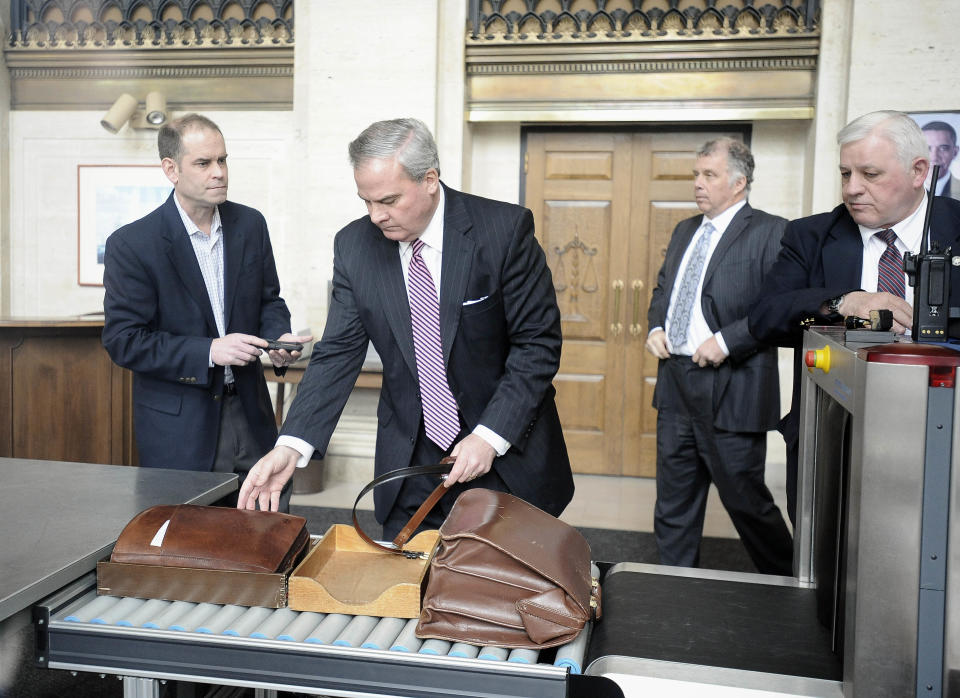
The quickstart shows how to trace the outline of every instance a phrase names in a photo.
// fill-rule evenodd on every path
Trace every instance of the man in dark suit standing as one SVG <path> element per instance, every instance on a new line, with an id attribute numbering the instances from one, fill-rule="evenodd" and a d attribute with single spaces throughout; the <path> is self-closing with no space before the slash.
<path id="1" fill-rule="evenodd" d="M 799 433 L 799 411 L 802 334 L 806 326 L 842 323 L 845 316 L 868 318 L 871 310 L 891 309 L 896 333 L 903 333 L 912 325 L 912 297 L 901 262 L 904 252 L 918 253 L 927 201 L 925 182 L 929 168 L 928 144 L 922 131 L 908 115 L 898 111 L 876 111 L 855 119 L 838 133 L 843 204 L 828 212 L 792 221 L 787 228 L 778 260 L 766 279 L 760 301 L 749 315 L 750 332 L 761 340 L 795 348 L 792 409 L 779 426 L 787 443 L 787 492 L 790 517 L 795 518 Z M 940 195 L 934 199 L 929 239 L 939 242 L 941 249 L 960 250 L 960 202 Z M 951 266 L 950 306 L 960 306 L 960 267 Z M 960 336 L 952 325 L 951 338 Z"/>
<path id="2" fill-rule="evenodd" d="M 259 357 L 268 344 L 264 338 L 303 342 L 311 338 L 290 335 L 290 314 L 281 296 L 266 222 L 259 211 L 227 201 L 227 152 L 218 126 L 202 115 L 189 114 L 162 127 L 157 138 L 162 169 L 175 188 L 165 203 L 144 218 L 124 226 L 107 238 L 104 263 L 105 319 L 102 341 L 114 362 L 134 372 L 134 413 L 139 462 L 147 467 L 236 472 L 243 478 L 251 466 L 273 445 L 277 432 Z M 273 365 L 283 367 L 298 355 L 282 351 L 269 351 Z M 281 505 L 286 511 L 289 492 Z"/>
<path id="3" fill-rule="evenodd" d="M 746 201 L 754 169 L 753 156 L 744 144 L 728 137 L 707 142 L 697 154 L 694 172 L 694 194 L 703 215 L 684 220 L 674 229 L 651 301 L 646 348 L 660 360 L 653 404 L 657 411 L 657 499 L 655 511 L 655 534 L 662 564 L 697 567 L 708 489 L 713 482 L 756 568 L 763 573 L 792 575 L 792 537 L 764 481 L 767 431 L 774 428 L 779 418 L 779 385 L 776 349 L 759 344 L 747 331 L 746 315 L 755 302 L 765 274 L 774 262 L 786 220 L 752 208 Z"/>
<path id="4" fill-rule="evenodd" d="M 425 521 L 427 527 L 439 527 L 458 493 L 470 485 L 508 491 L 557 516 L 573 496 L 573 481 L 551 383 L 559 364 L 561 344 L 560 315 L 544 253 L 535 238 L 532 214 L 527 209 L 458 192 L 441 184 L 436 144 L 424 123 L 412 118 L 372 123 L 348 148 L 358 192 L 369 213 L 339 231 L 334 242 L 333 292 L 327 322 L 274 449 L 255 466 L 242 489 L 238 506 L 272 508 L 280 488 L 315 449 L 323 452 L 355 382 L 370 340 L 383 361 L 383 381 L 378 410 L 379 427 L 375 455 L 375 474 L 412 465 L 435 463 L 447 454 L 457 457 L 445 482 L 451 489 Z M 375 512 L 385 539 L 392 539 L 436 484 L 424 478 L 410 478 L 375 489 Z"/>
<path id="5" fill-rule="evenodd" d="M 951 125 L 943 121 L 933 121 L 923 125 L 922 130 L 927 141 L 931 167 L 935 165 L 941 165 L 934 195 L 960 199 L 960 183 L 951 173 L 950 167 L 958 152 L 956 132 Z"/>

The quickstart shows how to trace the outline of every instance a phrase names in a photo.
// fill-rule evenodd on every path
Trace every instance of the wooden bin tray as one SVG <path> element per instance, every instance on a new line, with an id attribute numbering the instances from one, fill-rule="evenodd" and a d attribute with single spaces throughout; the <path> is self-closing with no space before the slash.
<path id="1" fill-rule="evenodd" d="M 404 549 L 429 553 L 426 559 L 410 559 L 400 555 L 380 551 L 363 541 L 351 525 L 334 524 L 299 566 L 295 568 L 289 579 L 288 605 L 292 610 L 403 618 L 414 618 L 420 616 L 422 595 L 426 584 L 428 568 L 439 542 L 439 532 L 435 530 L 422 531 L 406 545 Z"/>

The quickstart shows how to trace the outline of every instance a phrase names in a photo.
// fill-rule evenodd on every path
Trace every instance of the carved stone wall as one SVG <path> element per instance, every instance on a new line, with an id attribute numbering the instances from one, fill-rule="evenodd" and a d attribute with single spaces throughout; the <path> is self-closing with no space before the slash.
<path id="1" fill-rule="evenodd" d="M 734 0 L 723 6 L 716 0 L 472 0 L 466 33 L 466 59 L 468 118 L 473 121 L 655 121 L 682 120 L 697 109 L 697 119 L 811 119 L 819 41 L 820 0 L 777 0 L 763 5 L 753 0 Z"/>
<path id="2" fill-rule="evenodd" d="M 734 0 L 728 5 L 719 5 L 716 0 L 472 0 L 469 43 L 542 43 L 615 42 L 627 40 L 698 39 L 725 36 L 768 36 L 818 32 L 820 0 L 776 0 L 761 5 L 752 0 Z"/>
<path id="3" fill-rule="evenodd" d="M 252 109 L 289 109 L 292 105 L 294 26 L 292 0 L 20 0 L 11 1 L 11 28 L 4 50 L 11 77 L 12 106 L 16 109 L 98 109 L 107 107 L 124 91 L 139 96 L 154 89 L 165 93 L 172 110 L 224 108 Z"/>

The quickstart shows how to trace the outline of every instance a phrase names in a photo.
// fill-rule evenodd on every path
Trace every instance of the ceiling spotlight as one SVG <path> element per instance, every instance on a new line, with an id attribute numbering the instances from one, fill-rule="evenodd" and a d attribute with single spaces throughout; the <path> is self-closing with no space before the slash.
<path id="1" fill-rule="evenodd" d="M 161 126 L 167 119 L 166 98 L 164 94 L 159 92 L 149 92 L 146 97 L 146 111 L 145 118 L 148 123 L 154 126 Z"/>
<path id="2" fill-rule="evenodd" d="M 136 111 L 138 104 L 137 100 L 130 94 L 124 92 L 115 102 L 101 120 L 101 126 L 109 132 L 115 134 L 127 123 Z"/>

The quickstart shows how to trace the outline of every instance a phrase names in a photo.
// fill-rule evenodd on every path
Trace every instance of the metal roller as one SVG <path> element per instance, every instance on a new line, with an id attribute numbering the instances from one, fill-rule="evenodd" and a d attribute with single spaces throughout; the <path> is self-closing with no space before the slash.
<path id="1" fill-rule="evenodd" d="M 95 624 L 110 625 L 130 625 L 129 616 L 144 604 L 144 600 L 139 598 L 129 597 L 121 599 L 108 608 L 91 618 L 90 622 Z"/>
<path id="2" fill-rule="evenodd" d="M 583 662 L 590 635 L 592 628 L 592 622 L 587 622 L 579 634 L 570 642 L 563 645 L 558 648 L 554 664 L 555 666 L 568 667 L 573 674 L 582 674 Z"/>
<path id="3" fill-rule="evenodd" d="M 229 626 L 223 632 L 224 635 L 240 637 L 246 637 L 269 617 L 273 609 L 262 607 L 250 607 Z"/>
<path id="4" fill-rule="evenodd" d="M 419 652 L 423 641 L 415 636 L 415 632 L 418 621 L 417 617 L 407 621 L 398 636 L 390 647 L 391 651 L 415 653 Z"/>
<path id="5" fill-rule="evenodd" d="M 119 601 L 119 597 L 109 596 L 96 596 L 86 604 L 72 613 L 66 616 L 64 620 L 72 622 L 90 622 L 92 618 L 98 615 Z"/>
<path id="6" fill-rule="evenodd" d="M 510 652 L 507 660 L 508 662 L 528 664 L 538 664 L 539 653 L 537 650 L 523 649 L 519 649 L 514 649 Z"/>
<path id="7" fill-rule="evenodd" d="M 169 626 L 170 630 L 189 632 L 193 631 L 222 608 L 222 605 L 207 603 L 200 603 L 192 610 L 184 615 Z"/>
<path id="8" fill-rule="evenodd" d="M 445 640 L 433 639 L 426 639 L 423 643 L 419 650 L 419 654 L 436 655 L 447 655 L 451 647 L 451 643 Z"/>
<path id="9" fill-rule="evenodd" d="M 380 618 L 376 626 L 370 633 L 360 646 L 363 648 L 383 650 L 391 648 L 406 624 L 405 619 L 388 617 Z"/>
<path id="10" fill-rule="evenodd" d="M 494 661 L 506 661 L 509 652 L 506 648 L 491 646 L 482 647 L 477 655 L 479 659 Z"/>
<path id="11" fill-rule="evenodd" d="M 176 601 L 161 612 L 154 618 L 149 620 L 142 625 L 146 628 L 166 629 L 173 623 L 197 606 L 197 604 L 192 602 Z"/>
<path id="12" fill-rule="evenodd" d="M 117 622 L 117 625 L 122 626 L 129 624 L 130 627 L 140 627 L 146 622 L 160 613 L 161 613 L 173 603 L 170 601 L 158 599 L 150 599 L 145 602 L 137 609 L 130 614 L 128 618 Z"/>
<path id="13" fill-rule="evenodd" d="M 236 620 L 247 611 L 247 607 L 230 604 L 224 606 L 216 613 L 211 616 L 199 626 L 195 628 L 196 632 L 208 634 L 218 634 L 222 633 Z"/>
<path id="14" fill-rule="evenodd" d="M 333 646 L 348 647 L 359 647 L 376 626 L 380 619 L 372 616 L 354 616 L 345 627 L 332 642 Z"/>
<path id="15" fill-rule="evenodd" d="M 307 643 L 320 644 L 331 644 L 354 616 L 339 614 L 328 614 L 305 640 Z"/>
<path id="16" fill-rule="evenodd" d="M 250 638 L 267 639 L 273 639 L 293 621 L 298 613 L 288 608 L 279 608 L 274 611 L 261 625 L 250 634 Z"/>
<path id="17" fill-rule="evenodd" d="M 278 634 L 276 639 L 286 641 L 301 642 L 305 640 L 309 635 L 320 623 L 324 618 L 326 614 L 313 612 L 300 612 L 295 620 L 284 629 L 282 633 Z"/>
<path id="18" fill-rule="evenodd" d="M 465 643 L 458 642 L 453 644 L 448 653 L 448 656 L 454 657 L 471 658 L 476 658 L 479 652 L 479 647 Z"/>

